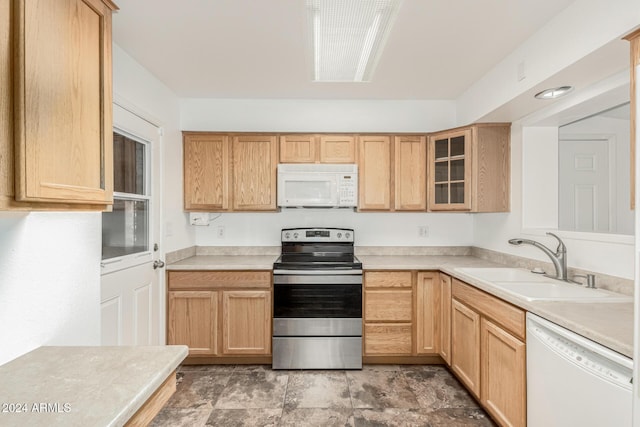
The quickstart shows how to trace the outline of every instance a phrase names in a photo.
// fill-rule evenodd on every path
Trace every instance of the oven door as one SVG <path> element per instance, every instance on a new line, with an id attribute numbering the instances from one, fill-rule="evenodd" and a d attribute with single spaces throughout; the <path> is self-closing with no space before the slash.
<path id="1" fill-rule="evenodd" d="M 274 283 L 273 314 L 274 318 L 362 318 L 362 275 L 315 275 L 299 274 L 297 275 L 274 275 Z"/>
<path id="2" fill-rule="evenodd" d="M 279 173 L 278 178 L 278 182 L 277 203 L 279 207 L 337 207 L 339 202 L 338 197 L 338 188 L 336 174 L 332 173 L 318 173 L 310 174 L 288 173 Z"/>

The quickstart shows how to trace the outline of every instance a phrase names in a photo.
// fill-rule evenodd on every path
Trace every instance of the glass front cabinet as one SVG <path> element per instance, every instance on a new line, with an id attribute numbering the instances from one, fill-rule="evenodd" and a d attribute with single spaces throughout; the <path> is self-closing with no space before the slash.
<path id="1" fill-rule="evenodd" d="M 429 170 L 431 196 L 429 200 L 429 210 L 471 210 L 471 194 L 470 190 L 471 174 L 470 150 L 471 130 L 464 130 L 431 137 L 429 146 L 431 163 Z"/>
<path id="2" fill-rule="evenodd" d="M 507 212 L 510 208 L 510 123 L 483 123 L 441 132 L 430 135 L 428 147 L 428 211 Z"/>

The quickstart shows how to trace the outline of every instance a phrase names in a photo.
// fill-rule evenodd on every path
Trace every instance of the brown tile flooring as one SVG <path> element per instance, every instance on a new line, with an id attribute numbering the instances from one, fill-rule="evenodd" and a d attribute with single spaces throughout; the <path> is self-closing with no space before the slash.
<path id="1" fill-rule="evenodd" d="M 184 366 L 179 369 L 177 391 L 167 404 L 153 421 L 152 426 L 328 426 L 431 426 L 494 426 L 493 422 L 445 367 L 434 365 L 366 365 L 362 371 L 274 371 L 267 365 L 210 365 L 206 366 Z"/>

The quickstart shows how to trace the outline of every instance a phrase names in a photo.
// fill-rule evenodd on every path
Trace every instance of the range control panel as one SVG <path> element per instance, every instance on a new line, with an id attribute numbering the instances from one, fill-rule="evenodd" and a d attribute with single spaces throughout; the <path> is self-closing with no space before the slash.
<path id="1" fill-rule="evenodd" d="M 281 241 L 284 242 L 354 242 L 354 229 L 330 228 L 291 228 L 289 229 L 283 229 L 281 233 Z"/>

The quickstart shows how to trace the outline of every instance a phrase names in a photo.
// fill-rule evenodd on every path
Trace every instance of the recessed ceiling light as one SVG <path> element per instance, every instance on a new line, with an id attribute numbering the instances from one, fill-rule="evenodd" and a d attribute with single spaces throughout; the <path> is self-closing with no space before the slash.
<path id="1" fill-rule="evenodd" d="M 370 81 L 401 4 L 403 0 L 306 0 L 308 21 L 314 66 L 313 81 L 326 82 L 357 82 Z"/>
<path id="2" fill-rule="evenodd" d="M 562 86 L 560 87 L 552 88 L 540 92 L 535 95 L 535 98 L 540 99 L 555 99 L 565 95 L 572 91 L 574 88 L 571 86 Z"/>

